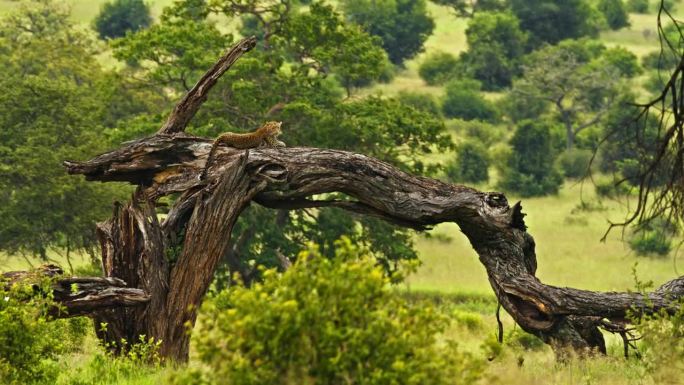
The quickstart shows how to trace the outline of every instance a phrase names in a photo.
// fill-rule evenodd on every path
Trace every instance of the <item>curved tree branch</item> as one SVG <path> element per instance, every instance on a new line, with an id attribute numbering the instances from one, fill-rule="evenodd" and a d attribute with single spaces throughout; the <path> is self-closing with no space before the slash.
<path id="1" fill-rule="evenodd" d="M 520 204 L 510 206 L 503 194 L 496 192 L 481 192 L 471 188 L 408 174 L 382 161 L 352 152 L 313 148 L 263 148 L 247 150 L 219 148 L 204 180 L 200 179 L 212 141 L 183 134 L 171 136 L 154 136 L 130 143 L 126 146 L 83 163 L 65 163 L 68 173 L 85 175 L 88 180 L 109 181 L 126 181 L 143 186 L 142 195 L 151 200 L 170 193 L 186 192 L 170 211 L 167 221 L 174 221 L 173 228 L 184 227 L 182 218 L 188 221 L 188 207 L 193 207 L 196 216 L 206 202 L 212 202 L 200 227 L 203 232 L 214 231 L 213 238 L 225 237 L 228 228 L 219 223 L 234 221 L 239 210 L 251 200 L 269 207 L 290 208 L 333 206 L 364 214 L 374 215 L 400 225 L 420 229 L 444 222 L 456 222 L 470 241 L 487 271 L 490 282 L 500 302 L 522 328 L 555 345 L 605 349 L 602 338 L 596 329 L 603 319 L 622 321 L 630 310 L 649 313 L 663 309 L 673 312 L 684 292 L 684 277 L 673 280 L 649 295 L 634 293 L 598 292 L 545 285 L 535 277 L 536 261 L 534 240 L 526 231 Z M 312 196 L 334 192 L 343 193 L 354 200 L 313 200 Z M 179 263 L 208 263 L 206 257 L 191 253 L 180 258 Z M 185 250 L 198 249 L 188 245 L 186 241 L 199 239 L 197 235 L 186 236 Z M 201 250 L 224 247 L 226 243 L 210 243 Z M 192 271 L 190 265 L 180 268 L 177 264 L 174 269 L 185 274 Z M 219 224 L 220 230 L 202 225 L 212 222 Z M 189 224 L 188 233 L 195 231 Z M 223 204 L 234 208 L 220 208 Z"/>

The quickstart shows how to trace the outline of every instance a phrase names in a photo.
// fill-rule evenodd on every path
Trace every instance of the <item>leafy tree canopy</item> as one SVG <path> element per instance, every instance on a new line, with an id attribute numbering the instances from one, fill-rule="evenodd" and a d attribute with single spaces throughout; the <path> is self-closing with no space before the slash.
<path id="1" fill-rule="evenodd" d="M 565 39 L 574 39 L 586 36 L 597 36 L 599 30 L 601 15 L 585 0 L 510 0 L 513 13 L 519 18 L 522 29 L 530 33 L 528 44 L 529 48 L 536 48 L 545 42 L 553 44 Z"/>
<path id="2" fill-rule="evenodd" d="M 149 6 L 141 0 L 116 0 L 109 2 L 103 4 L 99 13 L 94 20 L 94 28 L 102 39 L 116 38 L 124 36 L 129 31 L 134 32 L 148 27 L 153 22 L 150 13 Z"/>
<path id="3" fill-rule="evenodd" d="M 423 51 L 423 45 L 434 29 L 434 22 L 427 13 L 425 0 L 344 0 L 342 4 L 346 15 L 350 20 L 362 26 L 366 31 L 382 40 L 382 46 L 387 52 L 392 63 L 399 65 Z"/>
<path id="4" fill-rule="evenodd" d="M 521 30 L 518 19 L 510 13 L 485 13 L 477 13 L 470 22 L 466 31 L 466 37 L 468 44 L 468 51 L 462 54 L 461 58 L 467 71 L 472 77 L 481 81 L 485 90 L 494 90 L 509 86 L 512 80 L 519 72 L 520 59 L 524 53 L 524 49 L 527 41 L 527 34 Z"/>

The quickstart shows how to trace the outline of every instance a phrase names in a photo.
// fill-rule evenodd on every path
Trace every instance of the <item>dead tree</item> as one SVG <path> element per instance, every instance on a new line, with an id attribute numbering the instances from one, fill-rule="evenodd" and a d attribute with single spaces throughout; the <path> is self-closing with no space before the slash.
<path id="1" fill-rule="evenodd" d="M 212 280 L 219 261 L 229 247 L 231 230 L 241 212 L 252 202 L 271 208 L 292 209 L 319 207 L 337 207 L 362 215 L 372 215 L 398 225 L 423 230 L 442 222 L 456 222 L 470 241 L 486 271 L 499 302 L 522 328 L 556 347 L 606 350 L 599 327 L 620 328 L 629 310 L 648 313 L 662 309 L 674 310 L 684 290 L 684 276 L 672 281 L 650 294 L 589 291 L 545 285 L 535 277 L 536 260 L 534 239 L 526 231 L 520 203 L 510 206 L 502 192 L 486 192 L 408 174 L 374 158 L 346 151 L 297 147 L 242 150 L 219 147 L 205 177 L 201 178 L 212 143 L 210 139 L 187 135 L 183 131 L 220 75 L 242 54 L 254 46 L 255 39 L 244 39 L 225 55 L 182 100 L 157 135 L 122 144 L 120 148 L 83 162 L 65 161 L 66 171 L 100 182 L 123 181 L 139 186 L 129 203 L 116 205 L 112 219 L 98 226 L 105 276 L 124 280 L 130 287 L 142 290 L 149 299 L 141 306 L 98 309 L 91 314 L 98 322 L 107 322 L 108 328 L 98 335 L 106 341 L 116 343 L 123 338 L 133 342 L 141 334 L 161 340 L 161 355 L 181 362 L 188 359 L 189 328 L 195 323 L 198 309 Z M 154 211 L 156 199 L 172 193 L 180 195 L 162 222 Z M 316 199 L 312 197 L 334 192 L 346 194 L 349 200 Z"/>

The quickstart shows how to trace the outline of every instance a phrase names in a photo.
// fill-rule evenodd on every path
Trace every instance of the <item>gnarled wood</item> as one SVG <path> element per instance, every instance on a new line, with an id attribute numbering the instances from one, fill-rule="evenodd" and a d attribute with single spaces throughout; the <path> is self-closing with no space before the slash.
<path id="1" fill-rule="evenodd" d="M 251 200 L 275 208 L 318 207 L 333 206 L 380 217 L 401 225 L 422 229 L 444 222 L 456 222 L 479 254 L 498 299 L 519 325 L 554 345 L 604 349 L 602 338 L 596 329 L 602 319 L 623 320 L 630 309 L 648 313 L 662 309 L 673 310 L 684 291 L 684 277 L 674 280 L 646 296 L 634 293 L 598 292 L 545 285 L 535 277 L 536 263 L 533 238 L 526 232 L 520 205 L 510 206 L 502 193 L 482 191 L 407 174 L 379 160 L 351 152 L 312 148 L 263 148 L 247 150 L 219 148 L 204 180 L 200 178 L 212 142 L 181 134 L 173 136 L 155 136 L 140 140 L 86 162 L 66 165 L 69 172 L 84 174 L 89 180 L 110 181 L 127 181 L 146 187 L 140 193 L 150 200 L 174 192 L 190 192 L 171 209 L 167 221 L 175 221 L 174 230 L 188 226 L 182 256 L 172 270 L 167 310 L 198 306 L 214 271 L 218 259 L 227 246 L 231 228 L 239 213 Z M 311 196 L 340 191 L 348 196 L 349 200 L 314 200 Z M 168 314 L 179 322 L 194 321 L 193 311 Z"/>
<path id="2" fill-rule="evenodd" d="M 150 297 L 141 289 L 128 287 L 123 280 L 112 277 L 65 277 L 61 268 L 53 265 L 45 265 L 33 271 L 14 271 L 3 273 L 0 282 L 4 281 L 6 290 L 16 283 L 33 285 L 35 290 L 40 290 L 38 282 L 45 278 L 54 278 L 51 287 L 54 300 L 59 306 L 52 311 L 53 316 L 61 318 L 90 314 L 103 309 L 111 309 L 127 307 L 140 307 L 149 303 Z"/>

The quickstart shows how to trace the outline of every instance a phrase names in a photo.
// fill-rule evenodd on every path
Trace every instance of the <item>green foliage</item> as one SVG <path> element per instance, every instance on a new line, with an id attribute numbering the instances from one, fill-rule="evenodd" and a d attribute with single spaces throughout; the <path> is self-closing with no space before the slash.
<path id="1" fill-rule="evenodd" d="M 456 147 L 457 156 L 454 162 L 448 165 L 446 172 L 448 179 L 453 182 L 477 183 L 486 182 L 489 178 L 488 171 L 489 163 L 489 159 L 486 148 L 480 143 L 471 140 L 459 143 Z"/>
<path id="2" fill-rule="evenodd" d="M 613 47 L 605 50 L 597 61 L 597 65 L 611 66 L 617 69 L 619 75 L 627 78 L 631 78 L 641 74 L 643 71 L 639 63 L 638 58 L 635 54 L 623 47 Z"/>
<path id="3" fill-rule="evenodd" d="M 482 82 L 483 88 L 487 90 L 496 90 L 510 86 L 512 80 L 520 71 L 520 59 L 524 53 L 524 48 L 527 41 L 527 34 L 521 30 L 519 20 L 509 12 L 503 13 L 493 13 L 483 12 L 475 15 L 468 25 L 466 36 L 469 50 L 462 54 L 461 58 L 468 73 L 472 77 Z"/>
<path id="4" fill-rule="evenodd" d="M 556 115 L 550 117 L 562 124 L 565 130 L 566 148 L 573 148 L 579 132 L 595 127 L 606 113 L 616 105 L 618 97 L 622 92 L 623 83 L 621 69 L 608 63 L 612 61 L 618 62 L 623 70 L 629 73 L 631 60 L 627 54 L 625 60 L 620 50 L 606 50 L 603 45 L 584 40 L 576 41 L 563 41 L 556 46 L 547 46 L 527 56 L 523 77 L 515 81 L 512 91 L 513 97 L 533 99 L 553 109 Z"/>
<path id="5" fill-rule="evenodd" d="M 593 155 L 591 150 L 574 148 L 576 149 L 567 150 L 560 154 L 557 160 L 559 166 L 565 176 L 571 178 L 581 178 L 588 175 L 590 163 Z"/>
<path id="6" fill-rule="evenodd" d="M 421 78 L 429 85 L 440 85 L 452 79 L 461 77 L 463 72 L 462 67 L 456 57 L 448 53 L 440 52 L 436 52 L 429 55 L 422 61 L 418 71 Z"/>
<path id="7" fill-rule="evenodd" d="M 434 22 L 427 13 L 425 0 L 344 0 L 342 4 L 345 14 L 349 20 L 360 25 L 370 34 L 381 38 L 383 47 L 387 53 L 391 62 L 400 66 L 405 60 L 412 58 L 423 50 L 423 44 L 431 34 L 434 27 Z"/>
<path id="8" fill-rule="evenodd" d="M 337 243 L 335 257 L 327 260 L 313 247 L 301 254 L 296 264 L 282 274 L 272 270 L 264 271 L 264 281 L 249 289 L 239 286 L 233 287 L 204 304 L 205 322 L 201 323 L 193 336 L 199 359 L 206 367 L 187 370 L 176 377 L 175 384 L 293 384 L 297 383 L 324 384 L 346 383 L 355 384 L 466 384 L 474 382 L 480 375 L 481 367 L 479 362 L 458 351 L 454 343 L 443 335 L 448 325 L 448 319 L 431 307 L 410 305 L 388 287 L 389 281 L 372 259 L 366 258 L 366 252 L 353 246 L 347 239 Z"/>
<path id="9" fill-rule="evenodd" d="M 148 339 L 143 336 L 139 336 L 139 341 L 132 343 L 123 342 L 121 346 L 126 346 L 126 354 L 116 355 L 104 347 L 100 347 L 89 359 L 85 365 L 79 366 L 69 371 L 67 375 L 60 376 L 57 385 L 90 385 L 119 384 L 131 382 L 137 384 L 142 382 L 146 377 L 155 377 L 157 372 L 161 369 L 161 361 L 158 352 L 161 341 L 156 341 L 152 338 Z"/>
<path id="10" fill-rule="evenodd" d="M 554 168 L 554 153 L 552 149 L 550 129 L 544 122 L 534 121 L 524 121 L 519 124 L 510 142 L 513 150 L 508 161 L 508 165 L 503 171 L 502 179 L 500 185 L 503 190 L 517 193 L 523 196 L 535 196 L 556 193 L 562 182 L 561 174 Z"/>
<path id="11" fill-rule="evenodd" d="M 630 26 L 629 20 L 625 6 L 622 0 L 598 0 L 597 9 L 603 14 L 610 29 L 616 30 Z"/>
<path id="12" fill-rule="evenodd" d="M 295 14 L 283 27 L 283 38 L 288 48 L 299 56 L 304 76 L 310 69 L 310 64 L 306 59 L 312 60 L 320 66 L 320 71 L 330 67 L 336 75 L 340 78 L 340 82 L 349 95 L 352 88 L 369 85 L 373 81 L 380 79 L 387 73 L 389 64 L 381 46 L 383 39 L 376 36 L 371 36 L 357 26 L 344 23 L 340 15 L 333 10 L 332 6 L 321 3 L 313 3 L 307 12 Z"/>
<path id="13" fill-rule="evenodd" d="M 479 90 L 480 86 L 479 82 L 467 78 L 462 80 L 456 80 L 449 82 L 446 86 L 446 93 L 442 105 L 442 110 L 445 116 L 451 118 L 459 118 L 465 120 L 480 120 L 494 122 L 498 120 L 498 112 L 493 104 L 484 98 Z"/>
<path id="14" fill-rule="evenodd" d="M 441 111 L 440 107 L 432 95 L 405 91 L 401 91 L 396 97 L 399 103 L 403 105 L 412 107 L 419 111 L 425 112 L 437 117 L 441 116 Z"/>
<path id="15" fill-rule="evenodd" d="M 629 241 L 630 248 L 639 256 L 667 256 L 672 248 L 673 237 L 676 235 L 676 227 L 666 220 L 660 219 L 656 219 L 642 225 L 634 231 Z"/>
<path id="16" fill-rule="evenodd" d="M 94 20 L 94 27 L 101 39 L 108 39 L 121 37 L 125 36 L 127 32 L 134 32 L 148 27 L 152 22 L 149 7 L 141 0 L 116 0 L 103 4 L 99 13 Z"/>
<path id="17" fill-rule="evenodd" d="M 61 164 L 66 159 L 85 159 L 105 149 L 107 143 L 97 136 L 103 129 L 102 124 L 114 122 L 130 112 L 125 106 L 111 107 L 111 102 L 123 97 L 129 99 L 133 109 L 140 109 L 146 104 L 128 92 L 118 92 L 121 83 L 106 73 L 95 60 L 91 41 L 70 24 L 67 12 L 49 2 L 41 2 L 0 21 L 0 35 L 4 37 L 0 58 L 0 64 L 7 72 L 0 80 L 4 91 L 0 96 L 0 212 L 3 219 L 0 223 L 0 249 L 11 254 L 20 253 L 46 257 L 48 248 L 59 248 L 68 252 L 79 249 L 92 250 L 95 244 L 94 224 L 111 213 L 110 202 L 121 193 L 118 187 L 93 184 L 66 174 Z"/>
<path id="18" fill-rule="evenodd" d="M 554 44 L 565 39 L 574 39 L 586 36 L 594 37 L 598 35 L 600 15 L 590 6 L 586 0 L 510 0 L 513 13 L 520 19 L 520 25 L 523 30 L 530 32 L 529 46 L 533 48 L 540 47 L 544 42 Z"/>
<path id="19" fill-rule="evenodd" d="M 636 329 L 641 337 L 640 351 L 642 355 L 642 360 L 647 372 L 653 376 L 654 383 L 664 384 L 678 382 L 684 369 L 684 324 L 684 304 L 680 301 L 678 305 L 678 310 L 673 314 L 669 314 L 664 310 L 652 316 L 643 316 L 635 319 Z"/>
<path id="20" fill-rule="evenodd" d="M 47 313 L 57 305 L 52 301 L 51 294 L 45 296 L 34 290 L 33 285 L 15 285 L 9 290 L 3 289 L 5 284 L 0 281 L 0 383 L 11 385 L 54 384 L 60 370 L 58 355 L 78 350 L 82 343 L 85 331 L 89 324 L 85 318 L 78 318 L 67 320 L 53 320 Z M 45 293 L 51 293 L 49 280 L 35 283 L 35 286 Z"/>
<path id="21" fill-rule="evenodd" d="M 644 14 L 649 12 L 649 0 L 627 0 L 626 3 L 626 10 L 629 12 Z"/>
<path id="22" fill-rule="evenodd" d="M 152 86 L 165 87 L 170 87 L 179 91 L 187 91 L 194 85 L 194 81 L 211 66 L 230 43 L 232 39 L 224 36 L 210 23 L 188 19 L 168 19 L 168 13 L 161 23 L 114 41 L 112 45 L 114 57 L 126 63 L 132 71 L 141 75 L 148 79 Z"/>

